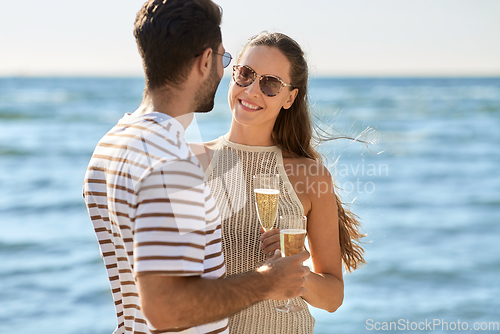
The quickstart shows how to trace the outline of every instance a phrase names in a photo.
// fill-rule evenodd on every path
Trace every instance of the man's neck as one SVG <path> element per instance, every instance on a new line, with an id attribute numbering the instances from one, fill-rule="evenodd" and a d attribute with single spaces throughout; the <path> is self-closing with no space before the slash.
<path id="1" fill-rule="evenodd" d="M 182 124 L 185 129 L 189 126 L 193 119 L 193 111 L 191 111 L 189 103 L 192 99 L 179 92 L 175 94 L 170 90 L 167 94 L 163 89 L 158 91 L 150 92 L 146 92 L 142 102 L 138 109 L 133 113 L 136 115 L 142 115 L 154 112 L 158 112 L 166 114 L 174 118 Z"/>

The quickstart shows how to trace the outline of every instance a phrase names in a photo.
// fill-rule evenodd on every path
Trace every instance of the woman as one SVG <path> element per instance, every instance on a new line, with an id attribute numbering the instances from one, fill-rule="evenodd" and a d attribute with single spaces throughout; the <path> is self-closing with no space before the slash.
<path id="1" fill-rule="evenodd" d="M 252 185 L 252 176 L 261 173 L 278 173 L 280 177 L 280 193 L 278 215 L 305 215 L 308 219 L 307 231 L 313 271 L 306 278 L 307 293 L 301 298 L 291 299 L 293 304 L 302 306 L 304 310 L 297 313 L 285 313 L 277 311 L 275 307 L 286 302 L 269 300 L 256 304 L 230 318 L 230 333 L 313 333 L 314 319 L 309 312 L 306 303 L 333 313 L 343 302 L 342 260 L 347 270 L 352 271 L 363 261 L 363 250 L 356 242 L 363 236 L 358 231 L 358 223 L 352 214 L 344 208 L 335 193 L 331 175 L 322 164 L 320 155 L 311 144 L 313 137 L 307 97 L 308 68 L 301 47 L 288 36 L 277 33 L 263 33 L 250 39 L 239 55 L 229 90 L 229 103 L 232 113 L 232 125 L 227 135 L 205 144 L 211 160 L 208 181 L 221 213 L 223 224 L 223 245 L 228 276 L 252 270 L 279 247 L 279 220 L 275 225 L 276 229 L 264 233 L 259 227 Z"/>

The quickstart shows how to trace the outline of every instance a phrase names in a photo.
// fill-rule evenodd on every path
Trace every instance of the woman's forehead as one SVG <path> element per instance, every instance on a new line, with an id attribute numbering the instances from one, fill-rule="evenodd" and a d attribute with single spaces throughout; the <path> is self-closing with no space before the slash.
<path id="1" fill-rule="evenodd" d="M 264 46 L 251 46 L 244 51 L 237 64 L 250 66 L 258 75 L 274 75 L 279 77 L 284 80 L 290 80 L 290 63 L 286 56 L 276 47 Z"/>

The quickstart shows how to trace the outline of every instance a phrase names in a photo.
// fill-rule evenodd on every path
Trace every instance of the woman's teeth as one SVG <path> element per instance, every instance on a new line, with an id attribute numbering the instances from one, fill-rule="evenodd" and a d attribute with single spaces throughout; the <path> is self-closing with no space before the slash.
<path id="1" fill-rule="evenodd" d="M 250 104 L 244 101 L 241 101 L 241 104 L 246 107 L 251 109 L 256 110 L 261 109 L 260 107 L 252 104 Z"/>

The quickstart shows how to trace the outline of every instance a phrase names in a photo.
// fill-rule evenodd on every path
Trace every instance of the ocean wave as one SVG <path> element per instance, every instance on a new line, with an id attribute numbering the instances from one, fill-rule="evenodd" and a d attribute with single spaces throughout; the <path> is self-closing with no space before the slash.
<path id="1" fill-rule="evenodd" d="M 451 268 L 443 268 L 439 269 L 434 267 L 428 270 L 424 266 L 413 269 L 407 268 L 403 268 L 400 266 L 391 266 L 385 267 L 379 263 L 371 263 L 371 275 L 358 275 L 356 279 L 359 283 L 370 284 L 370 285 L 393 286 L 401 285 L 408 286 L 409 284 L 416 285 L 418 284 L 427 285 L 431 283 L 435 285 L 443 284 L 463 286 L 473 283 L 472 278 L 468 275 L 466 271 L 461 272 L 457 267 Z M 380 269 L 375 268 L 377 264 L 379 265 Z"/>
<path id="2" fill-rule="evenodd" d="M 0 156 L 11 156 L 15 157 L 28 156 L 37 155 L 39 151 L 33 150 L 33 151 L 14 148 L 8 147 L 0 147 Z"/>
<path id="3" fill-rule="evenodd" d="M 59 157 L 64 158 L 84 158 L 87 160 L 89 160 L 93 153 L 93 149 L 89 148 L 78 150 L 52 148 L 50 150 L 46 148 L 41 150 L 39 147 L 21 148 L 19 146 L 15 147 L 4 146 L 0 146 L 0 156 L 9 157 L 38 157 L 55 158 Z"/>
<path id="4" fill-rule="evenodd" d="M 6 251 L 7 251 L 12 254 L 13 253 L 27 251 L 33 251 L 35 252 L 45 247 L 43 244 L 35 242 L 15 242 L 1 241 L 0 239 L 0 253 Z"/>
<path id="5" fill-rule="evenodd" d="M 39 214 L 51 212 L 66 212 L 81 211 L 86 209 L 85 205 L 83 201 L 74 201 L 62 203 L 54 204 L 45 204 L 41 205 L 27 204 L 21 204 L 9 206 L 0 210 L 0 214 L 6 215 L 11 214 L 21 215 L 30 214 Z M 1 220 L 6 220 L 9 218 L 5 217 Z"/>
<path id="6" fill-rule="evenodd" d="M 71 271 L 78 271 L 94 268 L 102 265 L 102 260 L 97 251 L 89 251 L 89 245 L 95 245 L 94 240 L 86 238 L 75 237 L 71 238 L 58 240 L 47 239 L 43 240 L 4 240 L 0 241 L 0 253 L 2 260 L 2 267 L 0 267 L 0 278 L 15 277 L 28 277 L 35 274 L 50 274 L 61 272 L 67 273 Z"/>
<path id="7" fill-rule="evenodd" d="M 19 121 L 28 120 L 33 118 L 33 115 L 26 113 L 16 111 L 9 108 L 10 109 L 4 109 L 0 108 L 0 120 L 9 121 Z"/>
<path id="8" fill-rule="evenodd" d="M 86 291 L 81 293 L 74 298 L 73 302 L 78 305 L 86 304 L 87 305 L 97 306 L 101 305 L 105 303 L 112 303 L 112 296 L 110 291 L 108 287 L 103 288 L 98 288 L 100 289 L 95 288 L 91 291 Z"/>
<path id="9" fill-rule="evenodd" d="M 477 206 L 481 207 L 482 206 L 487 207 L 500 208 L 500 199 L 498 198 L 477 198 L 469 200 L 469 204 L 472 206 Z"/>
<path id="10" fill-rule="evenodd" d="M 93 267 L 97 266 L 94 259 L 88 260 L 79 260 L 77 267 L 73 261 L 59 262 L 54 263 L 46 260 L 53 255 L 53 253 L 44 249 L 38 249 L 38 253 L 41 257 L 40 261 L 35 264 L 26 263 L 22 266 L 4 266 L 0 271 L 0 278 L 24 277 L 31 275 L 50 274 L 54 274 L 62 272 L 67 273 L 72 270 L 80 270 L 87 267 Z"/>
<path id="11" fill-rule="evenodd" d="M 28 104 L 57 104 L 66 103 L 71 101 L 77 99 L 77 95 L 68 92 L 55 90 L 35 89 L 25 89 L 23 90 L 19 90 L 9 94 L 5 93 L 0 95 L 0 103 L 5 104 L 25 105 Z"/>

